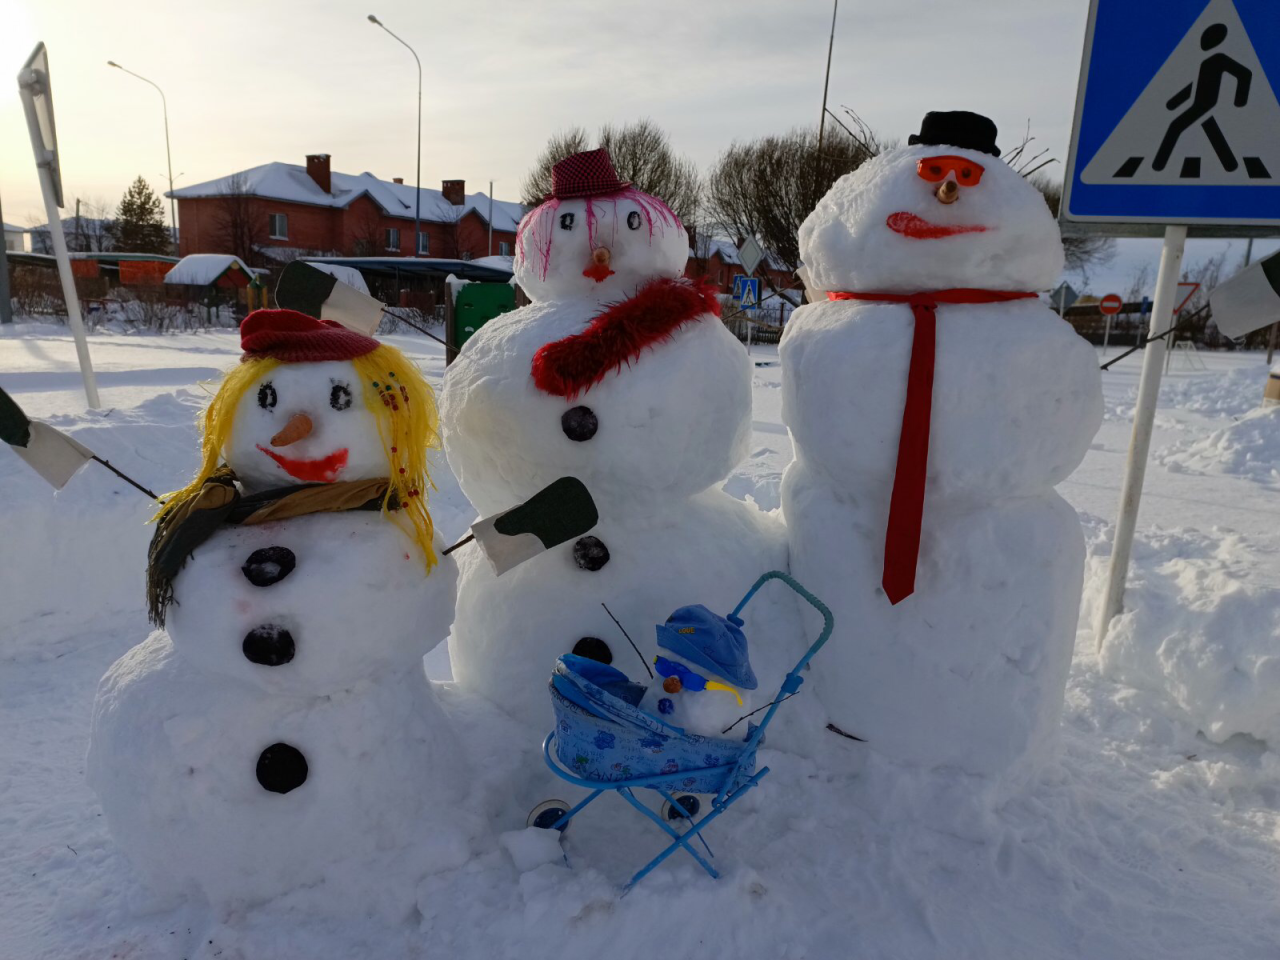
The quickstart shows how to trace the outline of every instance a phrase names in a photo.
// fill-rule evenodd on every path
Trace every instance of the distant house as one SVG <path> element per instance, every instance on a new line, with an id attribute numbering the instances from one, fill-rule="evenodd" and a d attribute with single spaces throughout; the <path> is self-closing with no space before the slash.
<path id="1" fill-rule="evenodd" d="M 741 243 L 716 235 L 710 231 L 694 229 L 691 233 L 691 248 L 685 276 L 701 279 L 714 286 L 722 293 L 733 293 L 734 277 L 747 274 L 737 253 Z M 796 286 L 797 282 L 792 274 L 778 258 L 767 253 L 755 272 L 758 276 L 766 274 L 775 288 L 784 289 Z"/>
<path id="2" fill-rule="evenodd" d="M 7 223 L 0 223 L 3 231 L 3 240 L 5 252 L 25 252 L 25 239 L 27 231 L 23 228 Z"/>
<path id="3" fill-rule="evenodd" d="M 63 230 L 68 250 L 73 253 L 80 252 L 110 252 L 114 250 L 114 244 L 107 230 L 112 221 L 104 218 L 82 217 L 72 217 L 62 218 Z M 54 250 L 50 235 L 48 223 L 31 228 L 29 232 L 31 239 L 31 253 L 53 254 Z"/>
<path id="4" fill-rule="evenodd" d="M 494 200 L 482 193 L 466 194 L 464 180 L 445 180 L 440 190 L 423 188 L 415 199 L 415 188 L 399 177 L 387 182 L 368 172 L 356 175 L 333 172 L 328 154 L 307 155 L 305 166 L 273 162 L 171 192 L 177 200 L 180 225 L 180 254 L 244 252 L 246 238 L 258 253 L 281 262 L 309 255 L 364 256 L 415 256 L 413 225 L 416 201 L 422 226 L 416 252 L 418 256 L 470 260 L 490 254 L 489 214 L 492 208 L 492 254 L 509 255 L 514 252 L 515 231 L 525 209 L 518 203 Z"/>

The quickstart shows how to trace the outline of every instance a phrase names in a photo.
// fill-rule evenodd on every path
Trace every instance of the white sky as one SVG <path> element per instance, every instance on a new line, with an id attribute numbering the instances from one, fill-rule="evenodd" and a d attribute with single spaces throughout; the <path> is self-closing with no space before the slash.
<path id="1" fill-rule="evenodd" d="M 337 171 L 415 178 L 416 70 L 410 53 L 365 18 L 371 12 L 417 49 L 423 60 L 423 185 L 437 187 L 443 178 L 465 178 L 469 190 L 484 190 L 492 177 L 498 198 L 517 199 L 523 175 L 551 132 L 577 123 L 593 131 L 603 122 L 650 117 L 670 133 L 674 146 L 706 169 L 727 144 L 818 120 L 831 12 L 831 0 L 322 0 L 0 0 L 0 195 L 5 221 L 24 225 L 45 220 L 15 76 L 38 39 L 49 48 L 65 192 L 73 213 L 74 197 L 114 207 L 129 182 L 140 173 L 160 192 L 165 188 L 164 136 L 159 97 L 151 87 L 105 64 L 109 58 L 161 85 L 167 94 L 175 181 L 180 187 L 273 160 L 302 163 L 306 152 L 329 152 Z M 882 136 L 904 140 L 928 109 L 974 109 L 998 122 L 1001 146 L 1015 144 L 1029 120 L 1039 143 L 1065 161 L 1087 5 L 1083 0 L 844 0 L 838 19 L 829 103 L 851 105 Z"/>

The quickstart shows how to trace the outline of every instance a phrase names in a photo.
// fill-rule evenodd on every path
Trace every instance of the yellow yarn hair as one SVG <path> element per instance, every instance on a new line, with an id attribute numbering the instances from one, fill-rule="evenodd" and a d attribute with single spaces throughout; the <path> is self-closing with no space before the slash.
<path id="1" fill-rule="evenodd" d="M 427 452 L 440 446 L 438 414 L 433 391 L 416 366 L 397 349 L 384 344 L 369 353 L 351 361 L 359 376 L 365 405 L 374 416 L 389 466 L 389 487 L 382 506 L 383 515 L 397 524 L 422 550 L 428 571 L 437 562 L 433 546 L 434 526 L 427 508 L 426 488 L 434 486 L 428 473 Z M 156 520 L 197 494 L 221 463 L 223 450 L 228 442 L 238 405 L 251 386 L 281 362 L 271 358 L 250 358 L 228 372 L 203 416 L 200 466 L 194 479 L 186 486 L 165 496 L 163 508 L 152 519 Z M 398 503 L 398 509 L 391 510 L 392 503 Z"/>

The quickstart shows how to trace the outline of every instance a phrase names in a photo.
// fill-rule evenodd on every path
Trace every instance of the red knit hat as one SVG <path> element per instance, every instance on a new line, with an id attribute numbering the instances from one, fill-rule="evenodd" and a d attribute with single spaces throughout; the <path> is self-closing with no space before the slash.
<path id="1" fill-rule="evenodd" d="M 604 147 L 594 150 L 574 154 L 556 163 L 552 169 L 552 191 L 550 196 L 561 199 L 609 194 L 618 192 L 630 186 L 629 182 L 620 181 L 608 152 Z"/>
<path id="2" fill-rule="evenodd" d="M 296 311 L 285 309 L 259 309 L 249 314 L 240 325 L 243 359 L 270 357 L 283 362 L 314 362 L 348 360 L 370 353 L 379 346 L 378 341 L 328 320 L 318 320 Z"/>

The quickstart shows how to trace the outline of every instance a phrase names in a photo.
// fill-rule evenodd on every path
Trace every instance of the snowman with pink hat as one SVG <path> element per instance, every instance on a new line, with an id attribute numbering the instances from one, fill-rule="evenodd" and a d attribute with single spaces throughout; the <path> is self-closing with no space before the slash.
<path id="1" fill-rule="evenodd" d="M 778 521 L 719 488 L 748 450 L 751 416 L 751 368 L 745 350 L 721 322 L 714 292 L 682 278 L 690 247 L 686 228 L 664 202 L 619 179 L 605 149 L 573 155 L 554 165 L 552 193 L 519 225 L 514 263 L 516 280 L 533 302 L 487 323 L 465 346 L 445 377 L 441 408 L 446 454 L 463 490 L 482 517 L 518 503 L 561 476 L 576 476 L 592 491 L 601 519 L 591 534 L 548 552 L 497 578 L 482 556 L 461 554 L 458 605 L 450 647 L 454 678 L 538 729 L 549 729 L 552 715 L 544 685 L 558 656 L 571 652 L 601 660 L 635 676 L 644 669 L 622 631 L 635 641 L 646 663 L 655 655 L 652 626 L 678 607 L 695 603 L 729 608 L 761 571 L 786 566 L 785 530 Z M 763 607 L 752 634 L 764 638 L 796 634 L 794 607 Z M 757 661 L 765 677 L 784 671 L 787 656 L 762 639 Z"/>

